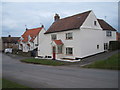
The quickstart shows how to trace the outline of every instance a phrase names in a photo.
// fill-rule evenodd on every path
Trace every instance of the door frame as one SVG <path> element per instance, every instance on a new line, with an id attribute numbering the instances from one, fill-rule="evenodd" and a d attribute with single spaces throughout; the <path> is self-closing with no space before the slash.
<path id="1" fill-rule="evenodd" d="M 53 58 L 51 59 L 55 60 L 56 58 L 56 47 L 54 46 L 52 46 L 52 54 Z"/>

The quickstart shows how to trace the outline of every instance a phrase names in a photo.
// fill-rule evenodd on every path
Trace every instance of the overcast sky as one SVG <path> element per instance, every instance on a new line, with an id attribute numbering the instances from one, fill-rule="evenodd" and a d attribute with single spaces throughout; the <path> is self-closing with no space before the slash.
<path id="1" fill-rule="evenodd" d="M 60 16 L 62 18 L 76 14 L 84 12 L 84 11 L 93 10 L 97 18 L 105 19 L 106 21 L 116 29 L 118 29 L 118 3 L 116 2 L 60 2 L 62 3 L 56 2 L 2 2 L 2 36 L 7 36 L 10 34 L 13 36 L 20 36 L 24 33 L 25 29 L 25 25 L 27 25 L 27 28 L 33 28 L 40 27 L 42 23 L 44 25 L 46 30 L 48 29 L 51 24 L 52 24 L 54 20 L 53 18 L 55 13 L 58 13 Z"/>

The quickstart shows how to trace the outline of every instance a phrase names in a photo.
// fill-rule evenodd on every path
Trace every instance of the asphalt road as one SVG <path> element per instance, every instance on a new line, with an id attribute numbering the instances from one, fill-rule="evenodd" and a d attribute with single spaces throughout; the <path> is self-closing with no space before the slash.
<path id="1" fill-rule="evenodd" d="M 3 55 L 3 59 L 2 57 L 3 63 L 3 77 L 14 81 L 33 88 L 118 88 L 118 71 L 111 70 L 107 70 L 91 69 L 85 69 L 76 67 L 60 66 L 54 66 L 38 65 L 22 63 L 16 58 L 13 58 L 4 54 Z"/>

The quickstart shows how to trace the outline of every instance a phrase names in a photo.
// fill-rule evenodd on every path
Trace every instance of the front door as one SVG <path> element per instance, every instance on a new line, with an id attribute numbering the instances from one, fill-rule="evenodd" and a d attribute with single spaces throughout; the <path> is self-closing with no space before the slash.
<path id="1" fill-rule="evenodd" d="M 53 52 L 52 50 L 53 54 L 53 60 L 57 59 L 56 58 L 56 49 L 54 45 L 53 48 Z"/>

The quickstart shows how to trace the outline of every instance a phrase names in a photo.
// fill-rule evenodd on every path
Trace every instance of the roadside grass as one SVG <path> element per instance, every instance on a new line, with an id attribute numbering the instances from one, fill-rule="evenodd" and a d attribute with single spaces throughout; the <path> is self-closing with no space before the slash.
<path id="1" fill-rule="evenodd" d="M 12 81 L 2 78 L 2 90 L 6 90 L 8 88 L 22 88 L 22 90 L 34 90 L 34 89 L 27 87 L 23 85 L 18 84 Z"/>
<path id="2" fill-rule="evenodd" d="M 29 58 L 27 59 L 19 60 L 22 62 L 29 63 L 36 64 L 49 65 L 54 66 L 67 65 L 68 63 L 67 62 L 63 62 L 54 60 L 40 59 Z"/>
<path id="3" fill-rule="evenodd" d="M 0 77 L 0 90 L 2 89 L 2 79 Z"/>
<path id="4" fill-rule="evenodd" d="M 120 65 L 119 67 L 120 63 L 120 58 L 119 60 L 120 53 L 116 53 L 118 54 L 115 54 L 107 59 L 106 60 L 102 60 L 96 61 L 90 64 L 83 66 L 81 67 L 86 68 L 92 68 L 105 69 L 119 70 L 120 70 Z"/>

